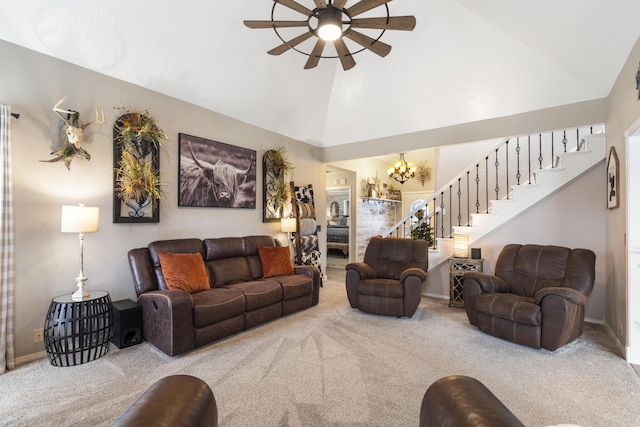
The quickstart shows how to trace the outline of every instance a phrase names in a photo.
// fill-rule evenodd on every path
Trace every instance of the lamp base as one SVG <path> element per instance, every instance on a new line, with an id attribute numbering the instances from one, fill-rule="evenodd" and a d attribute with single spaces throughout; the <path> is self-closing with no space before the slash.
<path id="1" fill-rule="evenodd" d="M 78 287 L 77 291 L 72 294 L 72 300 L 77 301 L 81 301 L 86 298 L 90 297 L 90 293 L 84 288 L 85 283 L 87 280 L 86 276 L 84 276 L 82 272 L 81 272 L 79 276 L 76 278 L 77 287 Z"/>
<path id="2" fill-rule="evenodd" d="M 72 300 L 75 301 L 81 301 L 89 297 L 90 297 L 90 293 L 88 291 L 79 289 L 79 290 L 73 293 L 72 296 Z"/>

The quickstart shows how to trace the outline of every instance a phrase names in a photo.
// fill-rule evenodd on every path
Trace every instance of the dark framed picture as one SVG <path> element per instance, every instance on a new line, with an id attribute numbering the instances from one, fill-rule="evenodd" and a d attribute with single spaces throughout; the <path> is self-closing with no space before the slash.
<path id="1" fill-rule="evenodd" d="M 179 133 L 179 171 L 178 206 L 201 207 L 245 208 L 256 209 L 256 151 L 181 133 Z"/>
<path id="2" fill-rule="evenodd" d="M 607 164 L 607 208 L 611 209 L 619 207 L 619 162 L 615 147 L 611 147 L 609 153 Z"/>

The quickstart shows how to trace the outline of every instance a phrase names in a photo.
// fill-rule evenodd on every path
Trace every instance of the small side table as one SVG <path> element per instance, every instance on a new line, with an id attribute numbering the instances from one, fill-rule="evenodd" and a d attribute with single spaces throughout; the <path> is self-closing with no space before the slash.
<path id="1" fill-rule="evenodd" d="M 470 271 L 481 272 L 483 271 L 483 263 L 484 259 L 478 259 L 458 258 L 453 257 L 449 258 L 450 268 L 450 299 L 449 306 L 452 307 L 464 308 L 463 291 L 463 278 L 465 273 Z"/>
<path id="2" fill-rule="evenodd" d="M 72 366 L 85 363 L 96 359 L 104 355 L 108 352 L 113 333 L 112 304 L 108 291 L 91 291 L 91 295 L 81 301 L 74 301 L 70 293 L 53 298 L 46 317 L 44 329 L 44 340 L 46 352 L 52 365 L 57 366 Z"/>

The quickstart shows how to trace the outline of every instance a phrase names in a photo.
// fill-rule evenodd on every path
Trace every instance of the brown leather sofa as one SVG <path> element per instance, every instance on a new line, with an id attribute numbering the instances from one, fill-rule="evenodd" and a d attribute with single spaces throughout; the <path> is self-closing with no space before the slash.
<path id="1" fill-rule="evenodd" d="M 585 305 L 594 285 L 595 275 L 595 254 L 589 249 L 571 249 L 567 247 L 511 244 L 504 247 L 496 262 L 495 275 L 477 272 L 466 272 L 463 279 L 463 298 L 469 322 L 484 332 L 502 339 L 537 349 L 542 348 L 553 351 L 580 336 L 583 330 Z"/>
<path id="2" fill-rule="evenodd" d="M 428 263 L 428 243 L 424 240 L 373 237 L 369 242 L 364 255 L 364 262 L 352 263 L 346 265 L 346 291 L 351 307 L 368 313 L 400 317 L 412 317 L 420 303 L 422 286 L 427 277 Z"/>
<path id="3" fill-rule="evenodd" d="M 420 413 L 420 427 L 479 427 L 483 426 L 500 427 L 524 427 L 524 425 L 496 396 L 479 381 L 473 378 L 465 376 L 449 376 L 440 379 L 433 383 L 426 391 L 422 401 Z"/>
<path id="4" fill-rule="evenodd" d="M 187 375 L 173 375 L 161 379 L 154 384 L 141 396 L 136 401 L 112 426 L 119 427 L 218 427 L 218 414 L 216 400 L 210 387 L 201 379 Z"/>
<path id="5" fill-rule="evenodd" d="M 227 336 L 317 304 L 319 299 L 320 273 L 315 266 L 295 266 L 294 274 L 264 278 L 258 247 L 275 247 L 281 244 L 271 236 L 248 236 L 206 239 L 202 240 L 196 238 L 156 241 L 143 248 L 132 249 L 128 255 L 138 302 L 142 306 L 144 338 L 169 356 L 177 355 Z M 168 289 L 159 260 L 160 252 L 167 253 L 190 254 L 199 253 L 204 260 L 209 279 L 210 288 L 194 294 L 183 290 Z"/>

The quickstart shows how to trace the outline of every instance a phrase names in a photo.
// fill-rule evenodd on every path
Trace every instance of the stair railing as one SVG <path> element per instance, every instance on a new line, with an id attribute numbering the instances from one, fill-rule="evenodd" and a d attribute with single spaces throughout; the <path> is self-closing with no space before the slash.
<path id="1" fill-rule="evenodd" d="M 492 200 L 510 199 L 512 186 L 535 184 L 535 170 L 562 167 L 558 153 L 587 150 L 585 135 L 605 132 L 604 123 L 587 127 L 553 131 L 509 138 L 499 144 L 464 170 L 385 232 L 381 235 L 408 238 L 412 238 L 412 231 L 424 222 L 428 222 L 433 238 L 431 247 L 435 248 L 438 238 L 451 238 L 453 234 L 453 227 L 470 225 L 472 213 L 489 213 Z M 415 217 L 420 210 L 426 214 L 419 222 Z"/>

